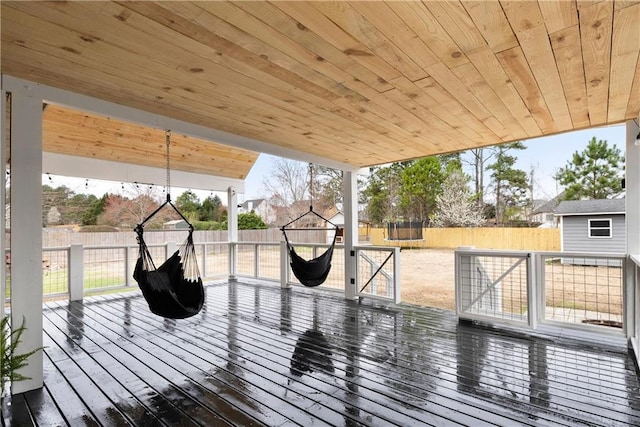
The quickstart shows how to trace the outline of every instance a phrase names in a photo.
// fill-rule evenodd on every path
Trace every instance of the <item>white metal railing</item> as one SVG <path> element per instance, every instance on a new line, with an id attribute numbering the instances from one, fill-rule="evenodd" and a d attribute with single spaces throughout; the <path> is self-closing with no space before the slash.
<path id="1" fill-rule="evenodd" d="M 42 255 L 43 291 L 43 296 L 50 297 L 64 296 L 69 294 L 69 282 L 70 247 L 51 247 L 42 249 Z M 6 302 L 10 301 L 11 297 L 11 259 L 10 250 L 6 249 L 5 254 L 6 271 L 5 280 Z"/>
<path id="2" fill-rule="evenodd" d="M 69 296 L 71 300 L 80 299 L 87 294 L 131 288 L 136 288 L 133 274 L 138 255 L 138 245 L 85 246 L 81 245 L 72 245 L 68 247 L 43 248 L 43 293 L 44 297 Z M 225 278 L 244 277 L 264 281 L 279 282 L 285 286 L 299 285 L 289 266 L 289 255 L 284 242 L 200 242 L 194 244 L 201 275 L 206 280 Z M 400 302 L 399 248 L 389 247 L 357 246 L 354 250 L 356 265 L 356 296 L 374 298 Z M 345 292 L 344 246 L 335 245 L 330 274 L 321 288 Z M 175 241 L 164 244 L 149 244 L 148 248 L 156 265 L 161 265 L 177 248 Z M 314 258 L 331 245 L 325 244 L 315 244 L 303 243 L 295 247 L 302 257 Z M 7 250 L 7 299 L 10 298 L 10 254 Z M 235 254 L 235 263 L 230 262 Z"/>
<path id="3" fill-rule="evenodd" d="M 345 286 L 344 246 L 340 244 L 336 244 L 334 248 L 331 264 L 331 269 L 324 283 L 317 287 L 321 289 L 334 290 L 344 292 Z M 281 270 L 283 274 L 281 278 L 281 285 L 288 286 L 294 285 L 303 286 L 297 279 L 291 270 L 289 253 L 287 249 L 286 242 L 279 242 L 280 248 Z M 294 243 L 296 251 L 302 258 L 309 260 L 319 256 L 331 246 L 330 244 L 310 243 Z"/>
<path id="4" fill-rule="evenodd" d="M 360 246 L 355 247 L 356 263 L 356 296 L 373 298 L 392 301 L 397 304 L 401 301 L 400 288 L 400 247 L 393 247 Z"/>
<path id="5" fill-rule="evenodd" d="M 69 290 L 68 284 L 69 282 L 68 267 L 70 260 L 70 247 L 58 247 L 56 248 L 44 248 L 42 252 L 43 286 L 43 294 L 46 296 L 56 296 L 68 294 Z M 7 270 L 7 276 L 11 276 L 9 267 Z M 9 290 L 7 290 L 7 297 L 9 294 Z"/>
<path id="6" fill-rule="evenodd" d="M 356 275 L 354 282 L 357 296 L 392 301 L 396 303 L 400 303 L 400 247 L 355 246 L 354 251 L 356 266 Z M 344 246 L 336 244 L 332 260 L 331 270 L 326 280 L 319 288 L 345 292 L 345 282 Z M 298 285 L 302 286 L 297 280 L 290 267 L 290 258 L 285 242 L 280 242 L 281 271 L 286 273 L 282 280 L 283 286 Z M 297 253 L 305 259 L 312 259 L 318 256 L 331 245 L 325 244 L 318 244 L 304 243 L 295 245 Z"/>
<path id="7" fill-rule="evenodd" d="M 606 326 L 608 331 L 624 332 L 625 270 L 625 256 L 621 254 L 549 252 L 536 253 L 537 276 L 541 285 L 538 303 L 540 321 L 565 326 L 587 325 Z"/>
<path id="8" fill-rule="evenodd" d="M 209 280 L 216 279 L 227 278 L 230 270 L 229 265 L 229 252 L 230 244 L 227 242 L 201 242 L 199 243 L 195 243 L 195 248 L 201 275 L 204 278 Z"/>
<path id="9" fill-rule="evenodd" d="M 530 324 L 530 303 L 531 299 L 528 292 L 528 285 L 531 272 L 530 256 L 527 252 L 499 251 L 457 250 L 455 258 L 456 278 L 456 310 L 459 316 L 477 320 L 499 320 L 505 323 L 521 326 Z"/>
<path id="10" fill-rule="evenodd" d="M 625 256 L 621 254 L 479 250 L 462 248 L 455 251 L 456 275 L 456 310 L 460 318 L 527 327 L 534 329 L 541 325 L 621 335 L 626 333 L 625 322 L 628 306 L 627 301 L 633 288 L 626 285 Z"/>
<path id="11" fill-rule="evenodd" d="M 43 276 L 43 297 L 68 296 L 72 299 L 79 299 L 86 294 L 102 292 L 135 287 L 133 273 L 138 255 L 138 245 L 84 246 L 78 244 L 65 247 L 55 247 L 43 248 L 42 262 Z M 202 277 L 208 279 L 214 279 L 228 276 L 228 243 L 224 242 L 195 243 L 196 253 Z M 164 244 L 149 244 L 148 248 L 156 265 L 162 264 L 177 248 L 176 242 L 169 242 Z M 11 264 L 10 251 L 6 249 L 6 299 L 10 302 Z"/>
<path id="12" fill-rule="evenodd" d="M 635 355 L 636 360 L 640 360 L 640 292 L 637 292 L 637 288 L 640 281 L 640 254 L 630 254 L 628 258 L 626 273 L 627 283 L 625 289 L 627 313 L 627 322 L 632 326 L 627 329 L 627 333 L 630 337 L 631 347 Z"/>
<path id="13" fill-rule="evenodd" d="M 236 268 L 235 275 L 242 277 L 246 277 L 261 280 L 278 282 L 280 279 L 280 260 L 281 254 L 279 242 L 238 242 L 233 244 L 236 248 Z"/>

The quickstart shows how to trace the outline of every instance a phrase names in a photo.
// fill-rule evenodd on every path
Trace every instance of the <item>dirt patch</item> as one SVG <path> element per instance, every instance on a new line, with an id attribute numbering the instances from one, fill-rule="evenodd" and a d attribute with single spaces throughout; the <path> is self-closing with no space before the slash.
<path id="1" fill-rule="evenodd" d="M 562 265 L 558 262 L 547 262 L 545 278 L 546 286 L 546 303 L 548 307 L 556 307 L 581 312 L 584 317 L 589 313 L 608 313 L 616 316 L 622 313 L 623 300 L 622 289 L 622 277 L 623 271 L 620 267 Z M 453 249 L 403 249 L 400 254 L 401 296 L 403 302 L 453 310 L 455 309 L 455 257 Z M 516 283 L 511 283 L 511 279 L 508 275 L 502 281 L 504 296 L 503 302 L 505 310 L 520 313 L 528 307 L 522 302 L 526 300 L 526 285 L 520 281 L 520 276 L 516 277 Z M 491 273 L 493 278 L 501 276 L 503 266 L 498 264 L 498 270 Z"/>
<path id="2" fill-rule="evenodd" d="M 402 249 L 400 256 L 401 296 L 403 302 L 447 309 L 454 310 L 455 306 L 455 284 L 454 249 Z"/>

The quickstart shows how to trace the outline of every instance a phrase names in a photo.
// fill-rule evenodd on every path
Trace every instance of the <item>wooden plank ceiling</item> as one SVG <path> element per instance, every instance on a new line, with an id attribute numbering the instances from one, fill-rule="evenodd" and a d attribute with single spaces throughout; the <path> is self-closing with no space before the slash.
<path id="1" fill-rule="evenodd" d="M 167 156 L 165 130 L 150 128 L 53 105 L 48 105 L 43 114 L 43 151 L 153 167 L 165 168 Z M 171 132 L 169 136 L 170 144 L 170 169 L 202 174 L 237 179 L 244 179 L 257 159 L 259 153 L 213 143 Z"/>
<path id="2" fill-rule="evenodd" d="M 283 150 L 293 149 L 358 167 L 373 165 L 637 119 L 640 111 L 640 1 L 484 1 L 364 2 L 356 1 L 322 2 L 2 2 L 2 73 L 267 142 Z M 86 125 L 93 118 L 72 118 L 72 112 L 56 108 L 50 113 L 58 123 L 51 125 L 51 150 L 81 156 L 121 156 L 123 151 L 73 126 L 79 122 Z M 136 126 L 108 127 L 115 145 L 128 133 L 139 142 L 150 135 Z M 127 154 L 143 164 L 154 152 L 129 143 Z M 186 166 L 195 163 L 201 152 L 183 152 Z M 157 134 L 153 143 L 160 154 L 164 138 Z M 203 143 L 194 145 L 194 150 L 205 150 Z M 241 154 L 238 165 L 250 159 Z M 70 144 L 62 135 L 72 135 Z"/>

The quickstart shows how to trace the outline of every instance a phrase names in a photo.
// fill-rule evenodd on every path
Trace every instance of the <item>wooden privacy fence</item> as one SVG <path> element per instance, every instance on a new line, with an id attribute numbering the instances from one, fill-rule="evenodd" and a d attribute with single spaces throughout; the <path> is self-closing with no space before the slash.
<path id="1" fill-rule="evenodd" d="M 480 227 L 476 228 L 423 228 L 423 240 L 402 241 L 398 240 L 388 240 L 384 228 L 377 228 L 371 229 L 371 244 L 382 246 L 394 246 L 418 248 L 457 248 L 463 246 L 473 246 L 477 248 L 492 249 L 524 250 L 539 251 L 560 251 L 560 230 L 556 228 L 517 228 Z"/>
<path id="2" fill-rule="evenodd" d="M 118 246 L 133 245 L 137 244 L 136 235 L 133 231 L 111 232 L 78 232 L 52 228 L 43 230 L 43 247 L 47 248 L 56 247 L 66 247 L 72 245 L 95 246 Z M 247 242 L 278 242 L 283 240 L 280 229 L 273 228 L 261 230 L 239 230 L 237 240 Z M 181 243 L 187 236 L 187 230 L 146 230 L 144 236 L 147 244 L 163 244 L 167 242 L 174 242 Z M 290 236 L 292 241 L 306 243 L 327 243 L 326 231 L 309 229 L 309 231 L 292 232 Z M 227 231 L 195 230 L 194 235 L 194 242 L 228 242 Z"/>
<path id="3" fill-rule="evenodd" d="M 423 248 L 455 248 L 463 246 L 473 246 L 477 248 L 541 251 L 560 251 L 560 230 L 555 228 L 551 229 L 527 228 L 424 228 L 422 232 L 423 240 L 387 240 L 386 229 L 372 228 L 368 239 L 360 235 L 360 244 L 369 243 L 376 246 L 389 246 Z M 78 244 L 88 246 L 108 246 L 131 245 L 136 243 L 135 232 L 113 232 L 83 233 L 50 229 L 45 229 L 43 233 L 43 247 L 62 247 Z M 267 230 L 239 230 L 239 241 L 252 242 L 278 242 L 283 239 L 280 229 L 269 229 Z M 145 232 L 145 240 L 150 244 L 163 244 L 170 241 L 182 242 L 186 236 L 186 230 L 167 230 L 153 231 Z M 326 231 L 310 230 L 292 235 L 294 241 L 308 243 L 324 243 L 326 239 Z M 227 242 L 227 231 L 195 231 L 194 236 L 195 242 Z"/>

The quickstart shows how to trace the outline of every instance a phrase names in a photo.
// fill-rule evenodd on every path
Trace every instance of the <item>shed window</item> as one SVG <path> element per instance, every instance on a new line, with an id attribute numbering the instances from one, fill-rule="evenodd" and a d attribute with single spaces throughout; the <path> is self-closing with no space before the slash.
<path id="1" fill-rule="evenodd" d="M 592 238 L 608 238 L 612 237 L 612 226 L 611 219 L 597 219 L 599 220 L 592 219 L 588 219 L 589 237 Z"/>

